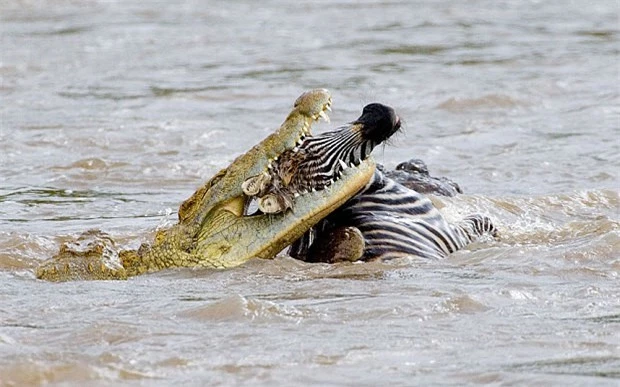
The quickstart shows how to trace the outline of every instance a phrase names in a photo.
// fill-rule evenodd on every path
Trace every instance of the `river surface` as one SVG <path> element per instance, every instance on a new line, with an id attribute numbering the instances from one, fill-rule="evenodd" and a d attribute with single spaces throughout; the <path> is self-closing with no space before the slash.
<path id="1" fill-rule="evenodd" d="M 180 1 L 139 1 L 1 0 L 0 11 L 0 385 L 275 385 L 566 385 L 617 386 L 620 382 L 620 56 L 619 3 L 615 1 Z M 299 93 L 318 86 L 330 89 L 334 98 L 332 123 L 316 126 L 318 132 L 355 119 L 365 104 L 377 101 L 393 106 L 404 121 L 404 131 L 373 153 L 388 168 L 415 156 L 426 161 L 433 175 L 450 177 L 461 185 L 466 194 L 437 201 L 451 220 L 476 211 L 495 218 L 502 239 L 476 244 L 444 260 L 339 265 L 307 264 L 282 255 L 271 261 L 253 260 L 241 267 L 224 271 L 185 269 L 169 270 L 120 281 L 49 283 L 35 279 L 34 270 L 66 241 L 89 229 L 103 229 L 125 248 L 151 241 L 157 228 L 175 221 L 179 204 L 217 171 L 279 126 Z"/>

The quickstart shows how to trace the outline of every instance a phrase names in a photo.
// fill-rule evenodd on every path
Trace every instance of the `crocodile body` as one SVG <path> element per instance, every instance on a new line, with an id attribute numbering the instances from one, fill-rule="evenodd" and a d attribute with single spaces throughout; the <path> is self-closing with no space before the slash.
<path id="1" fill-rule="evenodd" d="M 302 94 L 295 102 L 292 110 L 278 130 L 232 162 L 203 185 L 179 207 L 179 222 L 167 230 L 158 231 L 152 244 L 144 244 L 137 250 L 126 250 L 118 251 L 107 236 L 85 234 L 73 242 L 64 244 L 56 255 L 43 263 L 36 271 L 37 278 L 53 281 L 60 281 L 84 279 L 124 279 L 128 277 L 173 267 L 194 267 L 227 268 L 240 265 L 253 257 L 270 259 L 301 236 L 315 224 L 344 203 L 363 187 L 374 173 L 375 165 L 373 159 L 360 160 L 359 166 L 347 170 L 327 189 L 309 192 L 294 198 L 294 211 L 286 211 L 276 214 L 261 214 L 250 216 L 245 213 L 250 198 L 243 192 L 243 184 L 248 178 L 265 172 L 278 156 L 300 144 L 310 133 L 312 124 L 320 118 L 327 119 L 327 112 L 331 110 L 332 98 L 326 89 L 317 89 Z"/>

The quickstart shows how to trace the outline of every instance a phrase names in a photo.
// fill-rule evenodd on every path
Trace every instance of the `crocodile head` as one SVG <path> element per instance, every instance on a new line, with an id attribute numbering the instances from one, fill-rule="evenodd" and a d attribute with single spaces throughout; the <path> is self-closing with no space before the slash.
<path id="1" fill-rule="evenodd" d="M 240 215 L 238 208 L 244 197 L 242 188 L 243 182 L 249 177 L 267 170 L 269 165 L 280 155 L 284 152 L 295 147 L 311 134 L 312 124 L 322 118 L 329 122 L 327 112 L 331 111 L 332 99 L 330 93 L 324 89 L 315 89 L 302 94 L 295 102 L 292 110 L 277 131 L 266 138 L 251 149 L 234 160 L 229 166 L 218 173 L 182 204 L 179 210 L 179 222 L 184 223 L 203 223 L 210 213 L 215 210 L 219 211 L 227 207 L 231 212 Z"/>
<path id="2" fill-rule="evenodd" d="M 171 228 L 158 232 L 152 245 L 142 245 L 138 251 L 123 251 L 110 255 L 111 248 L 100 248 L 94 253 L 74 253 L 64 245 L 58 254 L 37 269 L 37 277 L 57 281 L 76 279 L 123 279 L 130 276 L 171 267 L 200 267 L 225 268 L 237 266 L 254 257 L 271 258 L 301 236 L 309 229 L 357 193 L 369 180 L 375 169 L 375 164 L 369 156 L 373 146 L 388 138 L 401 124 L 393 120 L 387 126 L 379 123 L 376 112 L 367 106 L 361 118 L 333 133 L 355 133 L 358 139 L 350 153 L 335 158 L 337 167 L 330 171 L 330 184 L 317 185 L 314 189 L 292 192 L 291 204 L 287 211 L 260 211 L 250 214 L 248 210 L 253 197 L 247 194 L 247 180 L 271 171 L 285 155 L 302 150 L 310 161 L 313 154 L 310 138 L 312 124 L 320 118 L 327 120 L 327 112 L 331 110 L 331 96 L 327 90 L 317 89 L 302 94 L 296 101 L 291 112 L 277 131 L 237 158 L 226 168 L 217 173 L 180 206 L 178 223 Z M 310 182 L 314 178 L 311 169 L 300 168 L 298 177 Z"/>
<path id="3" fill-rule="evenodd" d="M 239 265 L 252 257 L 271 258 L 300 237 L 311 227 L 343 204 L 365 186 L 374 172 L 376 166 L 369 155 L 374 147 L 384 141 L 400 128 L 400 120 L 391 108 L 380 104 L 367 105 L 358 119 L 333 131 L 313 136 L 309 129 L 313 121 L 323 116 L 327 121 L 326 111 L 330 108 L 331 100 L 325 90 L 315 90 L 300 96 L 292 112 L 278 131 L 233 162 L 215 184 L 210 186 L 206 194 L 212 193 L 219 197 L 216 203 L 210 210 L 200 210 L 193 213 L 208 213 L 205 217 L 199 219 L 201 225 L 194 251 L 215 266 L 227 267 Z M 262 183 L 258 193 L 247 186 L 251 182 L 257 177 L 269 176 L 267 185 Z M 258 211 L 250 212 L 253 199 L 258 199 Z M 222 186 L 226 187 L 226 196 L 221 197 Z M 306 118 L 300 121 L 300 113 Z M 180 211 L 182 218 L 186 212 Z"/>
<path id="4" fill-rule="evenodd" d="M 400 128 L 400 120 L 392 108 L 378 103 L 373 103 L 365 107 L 360 117 L 352 123 L 343 126 L 337 130 L 305 138 L 297 147 L 285 151 L 268 165 L 268 170 L 245 181 L 242 186 L 245 194 L 258 199 L 258 208 L 264 213 L 279 213 L 293 208 L 294 199 L 309 192 L 320 191 L 329 187 L 338 180 L 346 169 L 359 166 L 360 162 L 368 158 L 374 147 L 387 139 Z"/>

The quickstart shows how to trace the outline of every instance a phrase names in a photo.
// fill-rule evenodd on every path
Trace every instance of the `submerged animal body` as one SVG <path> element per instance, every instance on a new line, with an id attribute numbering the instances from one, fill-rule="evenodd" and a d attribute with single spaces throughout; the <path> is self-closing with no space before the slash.
<path id="1" fill-rule="evenodd" d="M 326 262 L 387 259 L 403 257 L 412 257 L 440 259 L 462 248 L 485 234 L 497 237 L 497 230 L 489 218 L 478 214 L 468 216 L 456 224 L 449 223 L 428 197 L 389 178 L 378 168 L 366 186 L 351 199 L 316 225 L 290 247 L 289 254 L 293 257 L 312 262 Z M 355 164 L 345 162 L 358 157 L 351 149 L 358 151 L 363 155 L 386 138 L 376 138 L 376 142 L 370 141 L 368 148 L 350 146 L 347 141 L 330 141 L 330 137 L 322 138 L 308 138 L 306 147 L 309 151 L 305 163 L 320 166 L 313 169 L 309 175 L 320 182 L 326 181 Z M 379 104 L 371 104 L 364 109 L 364 113 L 357 122 L 366 122 L 366 127 L 383 127 L 378 133 L 393 133 L 400 128 L 400 120 L 392 108 Z M 458 186 L 446 179 L 435 179 L 434 186 L 442 188 L 448 186 L 451 190 L 438 191 L 452 193 Z M 418 168 L 427 173 L 419 173 L 425 183 L 432 182 L 425 165 L 419 162 Z M 407 173 L 404 167 L 402 173 Z"/>
<path id="2" fill-rule="evenodd" d="M 323 220 L 302 238 L 292 245 L 289 253 L 297 258 L 313 262 L 325 262 L 365 260 L 387 260 L 396 258 L 411 257 L 434 259 L 440 259 L 462 248 L 486 234 L 497 237 L 497 229 L 487 216 L 476 214 L 468 216 L 456 224 L 449 223 L 428 197 L 404 186 L 387 177 L 383 172 L 376 170 L 371 180 L 364 189 L 333 213 Z M 360 236 L 354 235 L 357 229 Z"/>

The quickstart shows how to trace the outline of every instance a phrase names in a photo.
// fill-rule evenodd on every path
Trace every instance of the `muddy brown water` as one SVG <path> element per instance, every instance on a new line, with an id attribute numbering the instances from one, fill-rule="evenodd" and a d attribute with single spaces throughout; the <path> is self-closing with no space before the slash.
<path id="1" fill-rule="evenodd" d="M 618 385 L 620 376 L 620 145 L 619 6 L 617 1 L 433 1 L 335 1 L 285 2 L 217 1 L 149 2 L 136 1 L 2 0 L 0 8 L 0 385 L 56 384 L 77 385 L 482 385 Z M 356 119 L 364 104 L 375 101 L 393 105 L 405 122 L 404 131 L 384 147 L 375 150 L 376 159 L 391 168 L 412 156 L 426 160 L 432 173 L 459 181 L 466 195 L 436 201 L 451 219 L 477 211 L 495 218 L 502 235 L 501 241 L 479 243 L 442 261 L 409 261 L 347 265 L 302 264 L 283 255 L 271 261 L 252 261 L 242 267 L 224 271 L 180 269 L 146 275 L 123 282 L 76 282 L 53 284 L 35 280 L 33 270 L 65 241 L 90 228 L 105 230 L 124 246 L 133 247 L 151 239 L 156 228 L 174 222 L 178 205 L 215 172 L 276 128 L 303 89 L 329 87 L 334 97 L 333 125 Z"/>

